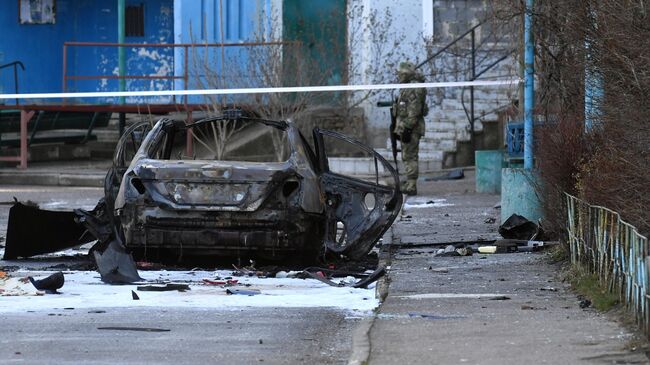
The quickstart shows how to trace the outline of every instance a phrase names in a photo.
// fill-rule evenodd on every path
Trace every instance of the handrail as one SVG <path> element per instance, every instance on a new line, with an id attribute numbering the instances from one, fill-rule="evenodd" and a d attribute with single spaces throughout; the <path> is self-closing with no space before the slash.
<path id="1" fill-rule="evenodd" d="M 476 29 L 485 24 L 485 21 L 482 21 L 472 27 L 459 36 L 415 67 L 417 69 L 432 61 L 441 54 L 446 51 L 451 47 L 465 38 L 469 35 L 471 40 L 471 72 L 470 81 L 474 81 L 491 69 L 509 57 L 516 50 L 514 49 L 499 58 L 484 68 L 478 73 L 476 69 Z M 470 140 L 472 145 L 472 149 L 475 150 L 474 124 L 477 119 L 475 115 L 475 109 L 474 86 L 470 86 L 470 111 L 468 112 L 465 106 L 463 99 L 465 89 L 464 87 L 461 96 L 461 102 L 470 125 Z"/>
<path id="2" fill-rule="evenodd" d="M 24 64 L 20 61 L 16 61 L 2 65 L 0 65 L 0 69 L 16 65 L 21 65 L 19 66 L 23 69 L 21 70 L 25 70 Z"/>
<path id="3" fill-rule="evenodd" d="M 471 28 L 448 44 L 433 55 L 428 58 L 420 63 L 414 67 L 417 69 L 421 67 L 427 63 L 431 61 L 439 55 L 464 38 L 469 34 L 474 32 L 478 27 L 482 26 L 485 22 L 481 22 Z"/>
<path id="4" fill-rule="evenodd" d="M 18 80 L 17 65 L 18 67 L 19 65 L 24 72 L 25 68 L 24 64 L 20 61 L 14 61 L 3 65 L 0 65 L 0 69 L 1 69 L 14 66 L 13 67 L 14 71 L 14 78 L 15 94 L 19 94 Z M 19 105 L 19 100 L 20 99 L 16 98 L 16 105 Z"/>

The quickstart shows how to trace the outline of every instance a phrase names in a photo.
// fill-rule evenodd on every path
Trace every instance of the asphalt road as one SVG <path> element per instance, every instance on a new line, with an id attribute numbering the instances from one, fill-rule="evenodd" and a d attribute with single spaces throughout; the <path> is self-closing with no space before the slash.
<path id="1" fill-rule="evenodd" d="M 286 364 L 305 363 L 334 364 L 345 363 L 350 355 L 353 329 L 359 320 L 344 309 L 324 308 L 255 308 L 194 309 L 167 307 L 163 308 L 115 308 L 74 309 L 52 308 L 30 312 L 18 310 L 0 314 L 2 333 L 0 340 L 0 364 L 261 364 Z M 20 200 L 30 200 L 47 209 L 70 209 L 78 207 L 92 208 L 103 193 L 102 189 L 90 188 L 15 186 L 2 186 L 0 192 L 0 233 L 4 237 L 9 209 L 14 196 Z M 0 261 L 0 268 L 12 265 L 36 269 L 53 264 L 52 259 L 21 261 Z M 161 332 L 98 329 L 101 327 L 121 327 L 152 328 L 166 330 Z"/>
<path id="2" fill-rule="evenodd" d="M 112 308 L 103 313 L 91 313 L 87 310 L 69 310 L 61 309 L 35 313 L 11 314 L 0 314 L 3 332 L 0 342 L 0 364 L 260 364 L 336 364 L 345 363 L 349 355 L 351 330 L 357 320 L 346 319 L 344 313 L 328 309 L 257 309 L 225 310 L 123 309 Z M 170 330 L 162 332 L 149 332 L 129 330 L 103 330 L 102 327 L 132 327 Z M 101 308 L 96 308 L 94 312 L 101 312 Z"/>

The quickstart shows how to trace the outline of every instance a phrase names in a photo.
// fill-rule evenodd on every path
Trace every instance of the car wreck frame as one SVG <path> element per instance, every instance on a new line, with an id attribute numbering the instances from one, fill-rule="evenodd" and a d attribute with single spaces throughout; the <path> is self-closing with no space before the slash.
<path id="1" fill-rule="evenodd" d="M 155 261 L 163 257 L 181 259 L 192 257 L 224 257 L 275 259 L 307 264 L 329 252 L 359 260 L 370 251 L 394 221 L 401 207 L 402 199 L 397 171 L 378 153 L 366 145 L 338 132 L 316 128 L 312 132 L 314 150 L 293 122 L 244 117 L 240 112 L 228 112 L 222 116 L 203 119 L 191 124 L 163 118 L 152 127 L 148 122 L 137 123 L 125 131 L 116 148 L 111 169 L 107 173 L 104 186 L 105 196 L 93 211 L 76 210 L 78 221 L 99 241 L 92 249 L 104 282 L 130 282 L 140 279 L 130 254 Z M 171 152 L 175 137 L 186 138 L 196 129 L 213 123 L 263 124 L 284 134 L 290 150 L 285 162 L 254 162 L 219 160 L 171 159 Z M 340 174 L 330 170 L 325 138 L 332 138 L 362 151 L 373 158 L 375 167 L 374 182 Z M 380 184 L 379 173 L 381 167 L 392 181 L 390 185 Z M 368 194 L 372 197 L 372 207 L 366 204 Z"/>

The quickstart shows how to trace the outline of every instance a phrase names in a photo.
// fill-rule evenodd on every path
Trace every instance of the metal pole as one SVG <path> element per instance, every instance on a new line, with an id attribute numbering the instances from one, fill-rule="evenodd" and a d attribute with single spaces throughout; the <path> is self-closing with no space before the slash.
<path id="1" fill-rule="evenodd" d="M 118 0 L 118 43 L 122 44 L 125 43 L 125 0 Z M 124 47 L 120 46 L 118 49 L 118 73 L 121 78 L 119 80 L 119 91 L 126 91 L 126 80 L 123 78 L 125 75 L 126 64 L 125 51 Z M 124 97 L 120 97 L 120 104 L 124 104 L 125 100 Z"/>
<path id="2" fill-rule="evenodd" d="M 62 85 L 62 89 L 64 93 L 67 92 L 67 46 L 64 42 L 63 49 L 63 68 L 62 72 L 63 76 Z"/>
<path id="3" fill-rule="evenodd" d="M 600 104 L 603 96 L 603 81 L 598 69 L 595 64 L 597 55 L 597 49 L 594 49 L 594 40 L 590 34 L 586 39 L 585 43 L 586 53 L 585 80 L 585 131 L 589 132 L 593 129 L 594 125 L 597 125 L 601 116 Z M 589 20 L 597 30 L 595 8 L 590 9 Z"/>
<path id="4" fill-rule="evenodd" d="M 126 82 L 125 75 L 126 65 L 125 48 L 121 45 L 118 49 L 118 74 L 120 78 L 118 79 L 119 87 L 119 91 L 126 91 Z M 125 0 L 118 0 L 118 44 L 125 44 Z M 119 133 L 120 137 L 124 133 L 126 121 L 125 114 L 124 112 L 119 112 Z M 125 104 L 125 97 L 119 97 L 119 104 Z"/>
<path id="5" fill-rule="evenodd" d="M 471 132 L 470 138 L 472 150 L 472 158 L 476 150 L 475 129 L 474 127 L 475 123 L 475 103 L 474 86 L 470 86 L 470 134 Z M 473 28 L 471 32 L 471 81 L 474 81 L 476 78 L 476 67 L 475 62 L 476 57 L 475 36 L 475 29 Z"/>
<path id="6" fill-rule="evenodd" d="M 18 64 L 14 64 L 13 68 L 14 74 L 15 93 L 18 94 L 19 94 L 18 83 L 18 79 L 17 68 Z M 19 100 L 20 99 L 16 98 L 16 105 L 19 105 Z"/>
<path id="7" fill-rule="evenodd" d="M 526 0 L 525 19 L 525 58 L 524 62 L 525 66 L 524 115 L 524 169 L 533 169 L 534 162 L 533 155 L 533 119 L 534 97 L 534 55 L 533 24 L 533 4 L 534 0 Z"/>

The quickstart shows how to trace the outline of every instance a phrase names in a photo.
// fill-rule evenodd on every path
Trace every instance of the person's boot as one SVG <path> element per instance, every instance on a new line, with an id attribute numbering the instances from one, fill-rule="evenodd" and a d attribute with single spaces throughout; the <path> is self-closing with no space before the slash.
<path id="1" fill-rule="evenodd" d="M 404 188 L 402 190 L 403 193 L 409 196 L 412 196 L 417 195 L 417 180 L 412 180 L 408 179 L 404 184 Z"/>

